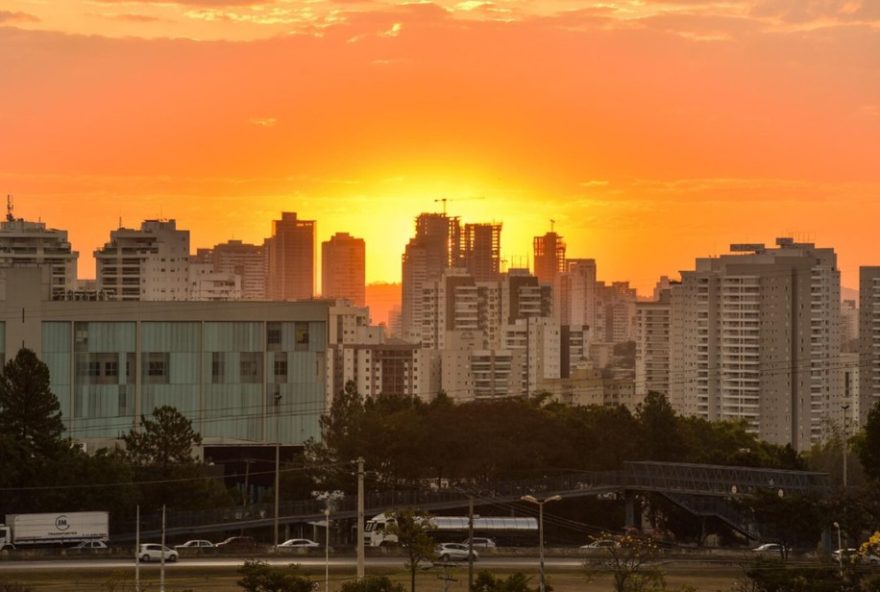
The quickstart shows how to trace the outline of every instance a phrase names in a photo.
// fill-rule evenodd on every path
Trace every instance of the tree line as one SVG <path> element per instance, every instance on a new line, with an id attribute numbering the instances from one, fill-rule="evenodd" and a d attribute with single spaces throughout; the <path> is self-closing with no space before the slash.
<path id="1" fill-rule="evenodd" d="M 331 407 L 321 420 L 321 439 L 307 442 L 302 456 L 286 466 L 281 487 L 282 500 L 308 498 L 313 490 L 339 489 L 353 494 L 356 488 L 352 462 L 364 457 L 373 489 L 460 485 L 466 488 L 499 481 L 540 479 L 563 473 L 620 469 L 626 461 L 651 460 L 790 469 L 833 469 L 845 442 L 860 469 L 850 473 L 856 484 L 826 500 L 810 500 L 805 507 L 792 506 L 789 512 L 771 499 L 765 503 L 778 518 L 780 531 L 803 532 L 805 540 L 832 515 L 855 541 L 860 525 L 880 525 L 880 405 L 872 409 L 866 429 L 846 438 L 834 439 L 806 454 L 758 440 L 742 422 L 713 422 L 676 414 L 664 396 L 652 392 L 633 412 L 622 406 L 570 406 L 554 402 L 546 394 L 524 399 L 503 398 L 456 403 L 442 393 L 427 402 L 411 397 L 384 395 L 365 399 L 351 383 L 333 396 Z M 48 369 L 31 350 L 23 349 L 4 365 L 0 378 L 0 514 L 50 511 L 108 510 L 116 526 L 132 518 L 137 503 L 147 515 L 165 504 L 177 510 L 213 509 L 242 503 L 239 491 L 227 488 L 214 470 L 192 455 L 201 440 L 189 421 L 173 407 L 159 407 L 121 438 L 124 445 L 87 454 L 67 438 L 58 400 L 51 391 Z M 784 522 L 787 516 L 804 528 Z"/>

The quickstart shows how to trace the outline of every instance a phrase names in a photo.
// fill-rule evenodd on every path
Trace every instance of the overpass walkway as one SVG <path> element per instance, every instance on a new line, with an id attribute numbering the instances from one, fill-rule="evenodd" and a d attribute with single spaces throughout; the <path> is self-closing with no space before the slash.
<path id="1" fill-rule="evenodd" d="M 785 494 L 824 494 L 831 490 L 830 476 L 824 473 L 745 467 L 647 461 L 624 462 L 624 468 L 618 471 L 576 472 L 523 481 L 461 484 L 453 488 L 431 488 L 367 492 L 365 496 L 365 515 L 369 517 L 392 508 L 413 507 L 430 512 L 459 509 L 467 506 L 469 496 L 474 496 L 476 505 L 517 502 L 525 494 L 545 496 L 559 495 L 564 499 L 595 496 L 622 492 L 630 496 L 633 492 L 661 494 L 698 517 L 714 516 L 748 536 L 754 537 L 756 533 L 731 499 L 763 491 L 776 491 Z M 225 508 L 196 512 L 168 512 L 166 536 L 213 533 L 272 526 L 274 522 L 274 508 L 269 503 L 241 508 Z M 316 522 L 324 520 L 324 503 L 318 500 L 308 499 L 281 503 L 278 522 L 283 525 Z M 336 500 L 333 515 L 334 520 L 357 518 L 356 496 Z M 145 539 L 157 536 L 158 519 L 151 517 L 144 520 L 142 535 Z M 113 538 L 120 541 L 133 540 L 133 532 Z"/>

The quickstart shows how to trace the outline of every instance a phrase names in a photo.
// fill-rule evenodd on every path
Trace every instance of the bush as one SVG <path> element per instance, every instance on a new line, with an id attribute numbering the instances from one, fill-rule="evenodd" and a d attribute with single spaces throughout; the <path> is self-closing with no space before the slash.
<path id="1" fill-rule="evenodd" d="M 366 578 L 361 581 L 354 581 L 346 582 L 341 588 L 340 592 L 404 592 L 404 587 L 400 584 L 395 584 L 386 576 L 372 576 Z"/>
<path id="2" fill-rule="evenodd" d="M 238 586 L 247 592 L 312 592 L 314 585 L 312 581 L 299 575 L 297 566 L 293 565 L 285 567 L 274 567 L 264 562 L 256 561 L 246 561 L 238 571 L 243 577 L 237 582 Z"/>

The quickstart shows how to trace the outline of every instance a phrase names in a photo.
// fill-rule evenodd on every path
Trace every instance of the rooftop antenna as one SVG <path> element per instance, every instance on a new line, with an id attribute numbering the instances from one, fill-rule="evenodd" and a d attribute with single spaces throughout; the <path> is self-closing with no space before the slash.
<path id="1" fill-rule="evenodd" d="M 7 196 L 7 215 L 6 217 L 7 221 L 11 222 L 15 221 L 14 214 L 14 206 L 13 197 L 10 193 Z"/>
<path id="2" fill-rule="evenodd" d="M 555 231 L 554 230 L 556 220 L 554 219 L 550 219 L 551 227 L 551 233 Z"/>

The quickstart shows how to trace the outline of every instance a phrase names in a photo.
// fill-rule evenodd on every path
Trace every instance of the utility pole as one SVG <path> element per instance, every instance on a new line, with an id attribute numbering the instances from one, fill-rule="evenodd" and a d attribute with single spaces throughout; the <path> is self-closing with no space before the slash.
<path id="1" fill-rule="evenodd" d="M 329 555 L 330 533 L 331 496 L 327 497 L 325 511 L 325 592 L 330 592 L 329 577 Z"/>
<path id="2" fill-rule="evenodd" d="M 468 592 L 473 592 L 474 580 L 474 562 L 473 547 L 474 513 L 474 499 L 472 495 L 469 495 L 468 531 Z"/>
<path id="3" fill-rule="evenodd" d="M 136 529 L 135 554 L 135 592 L 140 592 L 140 572 L 139 567 L 140 559 L 139 555 L 140 547 L 140 507 L 138 503 L 136 507 Z"/>
<path id="4" fill-rule="evenodd" d="M 847 486 L 847 476 L 848 478 L 847 469 L 848 436 L 847 423 L 847 412 L 850 404 L 845 404 L 842 406 L 843 412 L 843 439 L 842 443 L 843 465 L 843 489 L 846 490 Z"/>
<path id="5" fill-rule="evenodd" d="M 280 444 L 279 427 L 280 405 L 281 396 L 280 392 L 276 392 L 274 397 L 275 409 L 275 472 L 274 495 L 274 519 L 273 523 L 274 537 L 274 552 L 278 553 L 279 537 L 279 518 L 280 496 Z"/>
<path id="6" fill-rule="evenodd" d="M 161 551 L 160 556 L 161 560 L 160 569 L 160 592 L 165 592 L 165 545 L 166 515 L 166 507 L 163 503 L 162 510 L 161 537 Z"/>
<path id="7" fill-rule="evenodd" d="M 356 577 L 358 582 L 363 581 L 365 573 L 364 523 L 364 509 L 365 505 L 364 494 L 364 459 L 361 457 L 357 459 L 357 478 L 358 488 L 357 511 L 357 539 L 356 543 L 357 555 L 357 560 Z"/>

